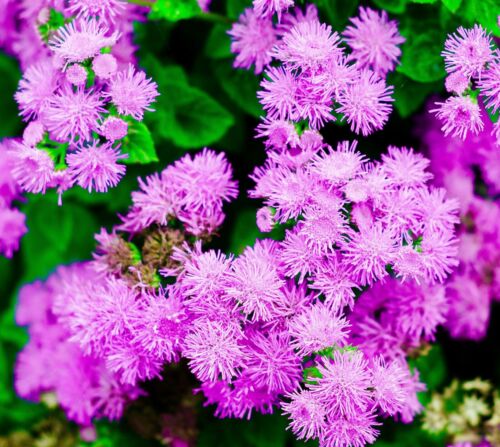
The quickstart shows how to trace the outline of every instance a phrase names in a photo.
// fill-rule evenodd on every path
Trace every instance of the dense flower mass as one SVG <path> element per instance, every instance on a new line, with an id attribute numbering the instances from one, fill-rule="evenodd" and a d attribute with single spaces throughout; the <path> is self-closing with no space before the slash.
<path id="1" fill-rule="evenodd" d="M 147 9 L 129 4 L 121 0 L 72 0 L 68 2 L 37 2 L 14 13 L 16 19 L 32 30 L 37 36 L 28 42 L 20 41 L 25 34 L 25 29 L 11 34 L 12 46 L 4 44 L 21 62 L 23 74 L 15 97 L 22 117 L 27 123 L 22 145 L 14 145 L 12 149 L 15 162 L 13 169 L 22 189 L 27 192 L 44 192 L 53 187 L 60 194 L 75 185 L 102 193 L 117 185 L 125 170 L 121 149 L 129 130 L 143 120 L 144 112 L 152 110 L 151 106 L 158 94 L 156 83 L 135 67 L 132 21 L 143 19 Z"/>
<path id="2" fill-rule="evenodd" d="M 458 236 L 459 240 L 458 251 L 459 266 L 445 283 L 447 299 L 450 305 L 446 325 L 452 336 L 457 338 L 479 340 L 485 337 L 489 322 L 491 303 L 500 299 L 500 273 L 499 269 L 500 257 L 498 246 L 500 239 L 500 206 L 495 199 L 500 191 L 498 169 L 500 165 L 498 144 L 491 134 L 493 126 L 488 119 L 483 130 L 477 135 L 468 135 L 464 141 L 442 135 L 439 129 L 439 123 L 431 117 L 427 117 L 422 124 L 423 138 L 428 149 L 431 161 L 431 169 L 435 176 L 435 183 L 441 187 L 445 187 L 451 196 L 459 203 L 461 220 Z M 478 194 L 478 189 L 474 186 L 475 174 L 480 171 L 486 194 Z"/>
<path id="3" fill-rule="evenodd" d="M 315 5 L 309 5 L 305 13 L 298 7 L 281 15 L 279 24 L 275 25 L 271 16 L 263 11 L 263 4 L 270 6 L 265 11 L 278 11 L 292 5 L 279 2 L 254 1 L 254 9 L 247 9 L 229 32 L 233 40 L 231 49 L 236 55 L 234 66 L 248 69 L 254 64 L 256 74 L 266 68 L 258 95 L 271 126 L 275 120 L 285 120 L 292 123 L 306 120 L 313 129 L 321 129 L 327 122 L 336 120 L 334 113 L 338 114 L 350 124 L 351 130 L 364 136 L 383 128 L 392 110 L 392 87 L 386 85 L 385 76 L 394 69 L 401 52 L 398 46 L 405 41 L 399 34 L 396 21 L 389 21 L 385 12 L 380 14 L 370 8 L 360 8 L 360 16 L 352 19 L 353 26 L 348 27 L 343 34 L 345 43 L 351 48 L 349 53 L 342 45 L 342 37 L 328 25 L 320 22 Z M 273 59 L 282 65 L 270 66 Z"/>
<path id="4" fill-rule="evenodd" d="M 442 102 L 436 102 L 436 108 L 430 110 L 442 123 L 442 130 L 445 136 L 451 135 L 466 141 L 468 133 L 478 134 L 484 129 L 484 120 L 489 120 L 482 105 L 490 109 L 491 113 L 496 113 L 500 106 L 500 73 L 499 68 L 500 54 L 499 50 L 495 49 L 490 34 L 479 25 L 475 25 L 470 29 L 459 27 L 456 33 L 449 36 L 445 43 L 445 48 L 442 54 L 448 74 L 445 85 L 447 90 L 455 95 Z M 500 144 L 500 136 L 499 127 L 495 126 L 490 132 L 496 139 L 497 144 Z"/>

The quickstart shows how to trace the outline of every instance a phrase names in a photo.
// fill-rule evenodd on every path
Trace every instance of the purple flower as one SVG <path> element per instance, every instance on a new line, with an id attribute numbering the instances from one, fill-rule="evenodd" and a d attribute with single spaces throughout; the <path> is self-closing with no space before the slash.
<path id="1" fill-rule="evenodd" d="M 342 55 L 342 50 L 340 46 L 340 36 L 328 25 L 323 24 L 316 20 L 300 22 L 288 32 L 284 35 L 282 41 L 275 47 L 275 57 L 283 62 L 289 67 L 315 71 L 325 66 L 331 59 L 335 59 Z"/>
<path id="2" fill-rule="evenodd" d="M 44 193 L 52 180 L 54 173 L 54 162 L 47 152 L 18 143 L 16 143 L 11 152 L 14 161 L 14 165 L 12 169 L 12 175 L 24 191 L 28 192 L 39 193 Z"/>
<path id="3" fill-rule="evenodd" d="M 352 50 L 352 52 L 349 57 L 354 60 L 360 68 L 369 68 L 379 75 L 384 76 L 389 72 L 393 70 L 402 52 L 398 46 L 406 40 L 398 33 L 397 21 L 389 20 L 386 11 L 382 11 L 378 12 L 370 8 L 365 8 L 361 7 L 359 10 L 359 17 L 350 18 L 352 24 L 346 28 L 343 34 L 345 40 Z"/>
<path id="4" fill-rule="evenodd" d="M 269 118 L 273 119 L 288 120 L 294 121 L 298 119 L 299 114 L 298 107 L 298 97 L 299 83 L 296 75 L 288 68 L 282 66 L 280 67 L 270 67 L 265 73 L 265 77 L 261 82 L 261 86 L 263 90 L 259 91 L 257 95 L 264 109 L 267 113 Z"/>
<path id="5" fill-rule="evenodd" d="M 104 101 L 96 91 L 79 88 L 73 91 L 72 87 L 66 84 L 53 95 L 44 111 L 43 118 L 43 122 L 51 134 L 52 137 L 59 141 L 64 142 L 78 138 L 82 140 L 86 140 L 90 139 L 92 131 L 97 130 L 98 124 L 101 114 L 105 112 L 104 105 Z"/>
<path id="6" fill-rule="evenodd" d="M 97 76 L 103 79 L 109 79 L 116 73 L 117 69 L 117 60 L 112 54 L 106 53 L 104 54 L 100 54 L 94 58 L 92 64 L 92 68 Z"/>
<path id="7" fill-rule="evenodd" d="M 415 187 L 424 186 L 433 176 L 427 171 L 430 161 L 417 152 L 416 154 L 412 148 L 389 146 L 386 154 L 382 154 L 382 169 L 389 179 L 391 183 L 400 187 Z"/>
<path id="8" fill-rule="evenodd" d="M 292 337 L 292 341 L 291 345 L 298 350 L 299 355 L 303 356 L 310 355 L 323 349 L 331 347 L 340 347 L 346 344 L 347 333 L 349 325 L 344 318 L 322 303 L 318 302 L 293 318 L 289 323 L 288 330 Z"/>
<path id="9" fill-rule="evenodd" d="M 92 17 L 97 18 L 106 22 L 111 23 L 115 22 L 118 17 L 125 11 L 126 3 L 121 0 L 101 0 L 97 2 L 94 0 L 69 0 L 69 5 L 67 9 L 71 15 L 75 15 L 79 18 L 83 17 L 87 19 Z"/>
<path id="10" fill-rule="evenodd" d="M 278 15 L 278 20 L 280 20 L 281 16 L 283 10 L 285 10 L 294 5 L 294 0 L 253 0 L 253 4 L 254 10 L 256 14 L 262 17 L 266 17 L 271 16 L 276 12 Z"/>
<path id="11" fill-rule="evenodd" d="M 290 421 L 289 427 L 298 439 L 303 439 L 307 440 L 320 437 L 327 427 L 326 416 L 327 410 L 322 402 L 309 390 L 299 390 L 290 395 L 290 401 L 282 404 L 283 412 L 289 417 Z"/>
<path id="12" fill-rule="evenodd" d="M 49 42 L 49 45 L 56 55 L 64 59 L 67 63 L 76 62 L 82 62 L 90 58 L 97 56 L 102 48 L 112 46 L 116 43 L 120 35 L 119 31 L 115 31 L 112 35 L 108 36 L 108 28 L 98 21 L 94 19 L 84 19 L 78 20 L 78 19 L 67 24 L 63 27 L 59 29 Z"/>
<path id="13" fill-rule="evenodd" d="M 28 230 L 25 224 L 25 215 L 16 209 L 0 207 L 0 253 L 10 259 L 13 255 L 14 251 L 17 251 L 19 247 L 19 242 L 22 237 Z"/>
<path id="14" fill-rule="evenodd" d="M 91 192 L 94 190 L 98 192 L 106 192 L 109 187 L 115 187 L 125 173 L 126 167 L 122 164 L 118 164 L 118 161 L 127 157 L 126 155 L 120 154 L 119 148 L 113 149 L 110 142 L 100 146 L 98 141 L 94 140 L 91 144 L 78 146 L 76 151 L 67 155 L 66 159 L 69 171 L 77 184 Z"/>
<path id="15" fill-rule="evenodd" d="M 483 129 L 484 125 L 481 115 L 481 111 L 478 104 L 471 98 L 467 96 L 454 96 L 449 98 L 444 102 L 435 102 L 436 108 L 429 111 L 435 113 L 442 123 L 441 129 L 446 137 L 450 134 L 454 137 L 459 137 L 463 140 L 467 137 L 467 133 L 470 132 L 477 134 Z"/>
<path id="16" fill-rule="evenodd" d="M 391 102 L 393 102 L 391 95 L 393 91 L 393 86 L 387 86 L 384 80 L 379 78 L 377 74 L 369 70 L 360 70 L 359 77 L 356 82 L 349 84 L 344 90 L 340 92 L 338 100 L 340 106 L 337 111 L 343 114 L 350 125 L 351 130 L 366 137 L 375 130 L 381 129 L 387 121 L 388 117 L 392 110 Z"/>
<path id="17" fill-rule="evenodd" d="M 483 71 L 488 63 L 492 61 L 493 55 L 491 36 L 481 26 L 476 24 L 473 28 L 469 29 L 459 27 L 456 33 L 449 36 L 446 41 L 444 51 L 441 53 L 445 60 L 446 69 L 449 74 L 458 71 L 468 78 L 475 77 L 481 79 Z"/>
<path id="18" fill-rule="evenodd" d="M 254 383 L 256 387 L 267 389 L 270 394 L 274 393 L 285 394 L 291 392 L 296 389 L 299 384 L 302 370 L 300 358 L 295 353 L 290 343 L 289 337 L 285 334 L 280 334 L 276 332 L 272 332 L 266 336 L 259 332 L 250 331 L 247 335 L 247 343 L 244 350 L 245 354 L 245 367 L 244 374 Z"/>
<path id="19" fill-rule="evenodd" d="M 260 231 L 266 233 L 272 231 L 274 223 L 274 218 L 272 208 L 266 206 L 261 208 L 257 211 L 256 218 L 257 225 Z"/>
<path id="20" fill-rule="evenodd" d="M 19 105 L 20 113 L 25 121 L 39 117 L 48 105 L 54 93 L 58 87 L 61 78 L 53 66 L 51 60 L 47 60 L 36 64 L 30 65 L 28 69 L 24 72 L 23 76 L 19 83 L 18 89 L 15 95 L 15 99 Z"/>
<path id="21" fill-rule="evenodd" d="M 285 283 L 283 279 L 279 276 L 277 269 L 267 251 L 267 249 L 258 241 L 255 247 L 248 247 L 243 254 L 233 262 L 231 271 L 227 276 L 227 284 L 225 288 L 225 294 L 240 304 L 242 312 L 250 319 L 254 321 L 269 321 L 273 317 L 276 304 L 280 301 L 281 295 L 281 289 Z"/>
<path id="22" fill-rule="evenodd" d="M 470 85 L 470 81 L 468 77 L 464 75 L 461 71 L 455 71 L 447 76 L 445 80 L 445 86 L 447 91 L 451 93 L 455 93 L 461 95 L 468 89 Z"/>
<path id="23" fill-rule="evenodd" d="M 379 222 L 370 227 L 362 229 L 358 232 L 353 232 L 349 233 L 349 240 L 342 244 L 344 256 L 344 261 L 348 262 L 351 270 L 356 282 L 362 285 L 370 285 L 377 279 L 381 279 L 387 276 L 386 266 L 392 262 L 395 256 L 396 250 L 396 242 L 395 235 L 383 227 Z"/>
<path id="24" fill-rule="evenodd" d="M 227 324 L 222 322 L 205 319 L 201 319 L 193 323 L 190 331 L 185 340 L 185 346 L 183 350 L 183 354 L 189 361 L 189 365 L 192 371 L 200 380 L 214 382 L 220 378 L 227 381 L 237 374 L 240 368 L 244 366 L 246 358 L 242 349 L 241 342 L 242 335 L 240 329 L 233 324 Z"/>
<path id="25" fill-rule="evenodd" d="M 478 86 L 481 92 L 482 96 L 486 98 L 485 105 L 492 109 L 493 113 L 496 113 L 500 108 L 500 52 L 497 51 L 495 61 L 490 63 L 487 70 L 482 75 L 478 83 Z"/>
<path id="26" fill-rule="evenodd" d="M 232 39 L 231 48 L 231 52 L 235 54 L 234 67 L 248 69 L 255 64 L 255 73 L 258 74 L 272 61 L 272 50 L 277 40 L 277 35 L 271 17 L 262 17 L 253 9 L 247 8 L 236 22 L 228 32 Z"/>
<path id="27" fill-rule="evenodd" d="M 67 81 L 71 84 L 77 86 L 84 86 L 87 80 L 87 73 L 86 69 L 82 66 L 78 64 L 73 64 L 66 69 L 65 73 Z"/>
<path id="28" fill-rule="evenodd" d="M 104 96 L 108 98 L 117 108 L 119 113 L 123 115 L 130 115 L 135 119 L 141 121 L 145 111 L 153 111 L 150 106 L 158 95 L 157 84 L 149 78 L 147 78 L 145 73 L 141 71 L 137 72 L 133 65 L 129 64 L 128 68 L 113 75 L 109 81 L 109 91 L 104 92 Z"/>
<path id="29" fill-rule="evenodd" d="M 23 143 L 29 146 L 35 146 L 43 140 L 45 133 L 45 129 L 41 121 L 31 121 L 26 127 L 23 132 Z"/>
<path id="30" fill-rule="evenodd" d="M 319 447 L 363 447 L 367 444 L 371 444 L 375 442 L 378 432 L 373 426 L 381 425 L 376 421 L 375 414 L 369 411 L 361 411 L 346 418 L 336 418 L 330 421 L 320 439 Z"/>
<path id="31" fill-rule="evenodd" d="M 101 125 L 99 130 L 100 134 L 104 136 L 107 140 L 113 142 L 121 139 L 125 137 L 128 133 L 128 123 L 120 118 L 109 116 Z"/>

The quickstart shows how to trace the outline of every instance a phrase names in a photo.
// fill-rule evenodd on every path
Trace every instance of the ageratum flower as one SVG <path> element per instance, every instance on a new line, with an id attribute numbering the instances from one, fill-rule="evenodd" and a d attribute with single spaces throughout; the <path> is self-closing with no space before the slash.
<path id="1" fill-rule="evenodd" d="M 401 53 L 399 46 L 406 40 L 398 33 L 397 21 L 389 20 L 386 11 L 382 11 L 378 12 L 370 8 L 359 7 L 359 17 L 350 18 L 352 24 L 346 28 L 343 34 L 345 40 L 352 50 L 352 52 L 349 57 L 354 60 L 360 68 L 367 68 L 382 76 L 393 70 Z"/>
<path id="2" fill-rule="evenodd" d="M 109 90 L 103 93 L 117 108 L 119 113 L 123 115 L 129 115 L 137 120 L 141 121 L 146 110 L 150 111 L 154 110 L 150 106 L 158 95 L 157 84 L 149 78 L 146 78 L 146 74 L 141 71 L 137 72 L 133 65 L 129 64 L 128 69 L 119 72 L 112 76 L 109 81 Z"/>
<path id="3" fill-rule="evenodd" d="M 92 143 L 79 145 L 75 152 L 68 154 L 66 158 L 68 166 L 69 173 L 77 184 L 91 193 L 93 189 L 98 192 L 106 192 L 109 188 L 117 185 L 121 178 L 125 173 L 126 169 L 125 165 L 117 163 L 128 156 L 124 154 L 121 154 L 118 148 L 112 148 L 110 142 L 100 146 L 99 141 L 95 140 Z"/>

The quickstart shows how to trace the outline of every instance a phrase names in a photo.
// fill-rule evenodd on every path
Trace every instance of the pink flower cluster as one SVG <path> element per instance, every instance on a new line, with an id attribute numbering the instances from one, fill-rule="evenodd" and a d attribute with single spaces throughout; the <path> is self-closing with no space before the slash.
<path id="1" fill-rule="evenodd" d="M 484 129 L 484 111 L 478 101 L 483 101 L 485 106 L 494 114 L 500 110 L 500 51 L 495 48 L 491 35 L 484 30 L 479 24 L 470 29 L 459 27 L 456 33 L 449 36 L 445 43 L 445 48 L 442 54 L 445 60 L 445 67 L 448 74 L 445 85 L 448 92 L 454 94 L 443 102 L 435 102 L 436 108 L 431 110 L 443 124 L 441 129 L 446 136 L 450 135 L 465 140 L 469 132 L 476 135 Z M 499 145 L 500 139 L 500 126 L 497 122 L 491 131 Z"/>
<path id="2" fill-rule="evenodd" d="M 500 152 L 495 138 L 492 134 L 493 124 L 487 120 L 484 129 L 476 135 L 469 134 L 464 141 L 444 136 L 440 130 L 440 123 L 434 118 L 428 115 L 422 124 L 420 130 L 431 159 L 431 169 L 435 175 L 435 184 L 446 188 L 450 195 L 460 202 L 461 223 L 458 234 L 459 243 L 458 248 L 459 265 L 450 278 L 446 282 L 446 295 L 450 305 L 446 325 L 452 337 L 479 340 L 486 336 L 492 301 L 500 300 L 500 253 L 498 249 L 500 245 L 500 206 L 496 198 L 500 192 Z"/>
<path id="3" fill-rule="evenodd" d="M 306 120 L 312 129 L 319 129 L 339 115 L 349 123 L 351 130 L 364 136 L 383 128 L 392 110 L 392 87 L 386 85 L 385 76 L 396 67 L 401 52 L 398 46 L 405 40 L 399 35 L 396 22 L 389 20 L 385 12 L 378 12 L 368 8 L 360 8 L 359 16 L 351 19 L 352 24 L 346 28 L 342 36 L 318 20 L 318 11 L 314 5 L 309 5 L 304 13 L 300 8 L 280 15 L 282 10 L 292 5 L 292 1 L 256 1 L 253 9 L 247 9 L 229 32 L 233 40 L 231 48 L 236 55 L 234 66 L 249 69 L 253 64 L 257 74 L 265 70 L 258 96 L 270 122 L 278 121 L 297 122 Z M 271 16 L 274 11 L 279 13 L 279 23 L 275 25 Z M 341 45 L 347 43 L 348 49 Z M 272 61 L 279 62 L 271 66 Z"/>
<path id="4" fill-rule="evenodd" d="M 69 417 L 83 425 L 96 417 L 120 417 L 124 403 L 140 395 L 139 382 L 161 376 L 163 364 L 185 358 L 193 374 L 200 380 L 199 391 L 218 417 L 250 418 L 253 412 L 270 413 L 280 407 L 291 419 L 290 427 L 299 439 L 318 438 L 321 446 L 363 445 L 375 441 L 379 417 L 393 417 L 408 423 L 421 409 L 415 394 L 424 388 L 405 360 L 408 354 L 433 337 L 437 326 L 443 323 L 448 308 L 441 282 L 456 263 L 453 227 L 456 222 L 456 202 L 445 198 L 443 190 L 429 188 L 428 160 L 408 149 L 391 148 L 381 163 L 370 163 L 347 141 L 334 150 L 323 143 L 318 133 L 309 130 L 299 136 L 287 128 L 268 135 L 268 162 L 253 175 L 257 185 L 250 195 L 265 198 L 266 206 L 258 217 L 265 230 L 281 221 L 290 227 L 283 241 L 262 239 L 236 257 L 203 246 L 223 220 L 222 204 L 234 198 L 237 191 L 230 167 L 223 155 L 206 149 L 192 158 L 189 154 L 159 174 L 141 181 L 141 191 L 133 192 L 133 204 L 117 231 L 97 235 L 99 245 L 93 261 L 63 268 L 44 284 L 26 285 L 18 312 L 18 322 L 30 326 L 31 341 L 19 358 L 16 377 L 17 389 L 22 396 L 36 399 L 43 392 L 54 391 Z M 37 375 L 52 350 L 61 351 L 65 362 L 58 363 L 65 380 Z M 104 409 L 100 400 L 80 400 L 71 405 L 64 396 L 82 390 L 86 397 L 113 391 L 114 400 Z M 28 303 L 33 299 L 46 300 L 42 318 Z M 78 366 L 77 385 L 68 370 Z M 66 352 L 71 349 L 76 360 L 71 362 Z M 280 153 L 273 144 L 284 140 Z M 51 329 L 37 331 L 38 322 Z M 114 384 L 102 390 L 101 382 Z M 52 330 L 63 336 L 51 338 Z"/>
<path id="5" fill-rule="evenodd" d="M 35 2 L 22 0 L 11 4 L 8 11 L 20 25 L 19 31 L 13 29 L 3 43 L 4 47 L 20 59 L 23 75 L 15 96 L 22 118 L 27 123 L 22 140 L 13 146 L 14 176 L 23 190 L 28 192 L 43 193 L 49 188 L 56 188 L 60 195 L 75 184 L 90 191 L 104 192 L 118 183 L 126 171 L 122 162 L 126 155 L 121 153 L 120 146 L 127 136 L 129 126 L 142 119 L 145 111 L 152 110 L 150 106 L 158 95 L 157 85 L 142 72 L 135 68 L 134 47 L 132 40 L 133 20 L 142 19 L 144 10 L 120 0 L 91 1 L 85 0 L 72 0 L 65 2 L 54 0 Z"/>
<path id="6" fill-rule="evenodd" d="M 12 257 L 14 252 L 18 250 L 21 237 L 27 232 L 27 228 L 25 224 L 25 215 L 18 210 L 14 205 L 14 201 L 21 199 L 21 191 L 12 173 L 14 162 L 9 150 L 12 142 L 6 139 L 0 142 L 0 254 L 9 258 Z"/>
<path id="7" fill-rule="evenodd" d="M 16 388 L 19 395 L 29 400 L 38 400 L 45 393 L 52 392 L 68 418 L 82 425 L 89 425 L 92 420 L 103 417 L 116 420 L 121 417 L 126 403 L 143 394 L 139 386 L 140 382 L 160 376 L 164 363 L 178 360 L 185 347 L 185 342 L 192 319 L 179 289 L 171 286 L 163 287 L 151 284 L 151 278 L 159 281 L 158 270 L 163 264 L 151 261 L 149 257 L 161 258 L 161 251 L 173 248 L 159 242 L 156 252 L 146 252 L 145 246 L 155 240 L 154 230 L 172 228 L 172 232 L 182 243 L 182 233 L 173 227 L 184 224 L 185 234 L 203 232 L 203 237 L 208 237 L 222 221 L 222 202 L 232 199 L 237 194 L 236 183 L 231 178 L 231 168 L 223 156 L 206 150 L 192 158 L 188 155 L 154 179 L 157 188 L 135 193 L 131 212 L 135 225 L 127 231 L 133 233 L 141 231 L 141 238 L 149 230 L 153 235 L 144 245 L 142 254 L 132 242 L 127 242 L 113 231 L 110 235 L 104 229 L 95 237 L 99 244 L 93 261 L 59 268 L 45 283 L 37 282 L 22 289 L 15 319 L 19 325 L 29 326 L 30 341 L 18 358 L 16 370 Z M 156 208 L 140 208 L 144 203 L 149 203 Z M 129 215 L 123 221 L 130 222 Z"/>

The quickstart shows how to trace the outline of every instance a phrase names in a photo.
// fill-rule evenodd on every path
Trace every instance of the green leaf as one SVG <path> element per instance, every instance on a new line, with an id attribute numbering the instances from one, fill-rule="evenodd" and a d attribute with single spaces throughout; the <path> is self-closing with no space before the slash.
<path id="1" fill-rule="evenodd" d="M 234 69 L 230 60 L 223 61 L 214 61 L 213 68 L 221 87 L 232 100 L 243 110 L 247 113 L 257 118 L 263 115 L 262 108 L 257 98 L 257 92 L 259 88 L 259 79 L 253 73 L 246 70 Z"/>
<path id="2" fill-rule="evenodd" d="M 443 48 L 445 36 L 440 30 L 430 29 L 422 33 L 415 29 L 407 28 L 402 30 L 402 34 L 406 37 L 406 41 L 403 45 L 402 52 L 401 64 L 397 67 L 397 71 L 404 74 L 414 81 L 423 83 L 436 81 L 444 78 L 446 74 L 443 60 L 440 54 Z"/>
<path id="3" fill-rule="evenodd" d="M 0 90 L 0 138 L 17 136 L 20 132 L 22 124 L 18 112 L 17 105 L 13 98 L 21 75 L 16 61 L 12 58 L 0 52 L 0 77 L 2 80 L 2 87 Z"/>
<path id="4" fill-rule="evenodd" d="M 152 5 L 149 17 L 152 19 L 163 19 L 171 21 L 177 21 L 185 19 L 189 19 L 202 13 L 201 9 L 196 0 L 156 0 Z"/>
<path id="5" fill-rule="evenodd" d="M 10 371 L 8 360 L 3 344 L 0 341 L 0 406 L 11 400 L 13 396 L 13 391 L 11 390 Z"/>
<path id="6" fill-rule="evenodd" d="M 460 6 L 462 2 L 462 0 L 442 0 L 442 3 L 453 13 L 455 13 L 458 9 Z"/>
<path id="7" fill-rule="evenodd" d="M 438 93 L 442 88 L 442 82 L 438 81 L 433 83 L 420 83 L 412 80 L 401 73 L 396 72 L 389 74 L 388 83 L 394 86 L 394 91 L 395 107 L 401 117 L 405 118 L 408 117 L 419 109 L 425 101 L 428 96 L 433 92 Z"/>
<path id="8" fill-rule="evenodd" d="M 498 16 L 500 12 L 498 0 L 463 0 L 463 3 L 457 13 L 471 24 L 476 23 L 480 24 L 489 31 L 491 31 L 495 36 L 500 37 L 500 28 L 498 24 Z"/>
<path id="9" fill-rule="evenodd" d="M 89 258 L 95 245 L 94 235 L 99 228 L 94 216 L 84 208 L 78 205 L 66 202 L 62 207 L 58 206 L 55 194 L 48 194 L 44 196 L 31 196 L 27 206 L 22 210 L 26 211 L 28 232 L 21 243 L 24 272 L 24 280 L 29 281 L 46 276 L 59 265 Z"/>
<path id="10" fill-rule="evenodd" d="M 425 4 L 432 4 L 436 2 L 438 0 L 410 0 L 414 3 Z"/>
<path id="11" fill-rule="evenodd" d="M 129 123 L 128 134 L 124 139 L 121 149 L 122 152 L 128 155 L 128 157 L 122 161 L 127 164 L 146 164 L 159 161 L 156 152 L 154 142 L 148 127 L 142 122 L 131 120 Z"/>
<path id="12" fill-rule="evenodd" d="M 152 58 L 146 58 L 143 63 L 148 68 L 149 72 L 158 84 L 160 95 L 155 106 L 157 112 L 146 115 L 146 119 L 148 126 L 151 130 L 154 138 L 171 140 L 177 146 L 185 149 L 194 148 L 199 148 L 213 144 L 223 137 L 227 131 L 234 123 L 234 118 L 225 108 L 203 91 L 188 85 L 186 76 L 182 68 L 175 66 L 164 67 L 156 60 Z"/>
<path id="13" fill-rule="evenodd" d="M 428 392 L 433 391 L 443 385 L 446 380 L 447 373 L 445 359 L 441 347 L 437 344 L 432 346 L 432 347 L 427 354 L 419 356 L 418 358 L 410 360 L 410 365 L 417 368 L 420 374 L 420 381 L 426 384 Z"/>
<path id="14" fill-rule="evenodd" d="M 222 24 L 216 24 L 212 29 L 208 37 L 205 47 L 204 52 L 207 57 L 214 59 L 221 59 L 232 58 L 232 54 L 230 50 L 230 38 L 227 32 L 230 27 Z"/>
<path id="15" fill-rule="evenodd" d="M 407 2 L 406 0 L 374 0 L 374 2 L 380 9 L 384 9 L 390 13 L 399 14 L 404 12 L 406 8 Z"/>
<path id="16" fill-rule="evenodd" d="M 317 0 L 316 3 L 320 11 L 325 17 L 327 22 L 337 31 L 343 31 L 350 18 L 356 14 L 357 8 L 360 0 Z"/>
<path id="17" fill-rule="evenodd" d="M 243 13 L 244 9 L 251 7 L 252 7 L 252 0 L 227 0 L 227 14 L 229 18 L 234 19 L 238 19 L 241 14 Z"/>

